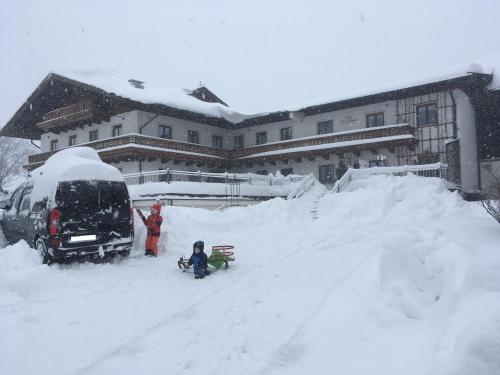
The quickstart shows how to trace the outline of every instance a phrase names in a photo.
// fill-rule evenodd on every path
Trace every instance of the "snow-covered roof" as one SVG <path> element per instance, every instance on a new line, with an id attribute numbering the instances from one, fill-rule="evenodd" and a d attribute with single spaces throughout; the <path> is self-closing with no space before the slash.
<path id="1" fill-rule="evenodd" d="M 407 88 L 419 86 L 437 82 L 445 81 L 473 74 L 493 74 L 493 78 L 488 88 L 492 90 L 500 89 L 500 54 L 496 54 L 483 57 L 468 65 L 462 65 L 451 67 L 445 70 L 423 75 L 416 76 L 393 82 L 356 90 L 347 93 L 345 92 L 318 98 L 312 98 L 303 102 L 288 106 L 285 110 L 294 111 L 298 111 L 307 107 L 336 102 L 372 95 L 399 90 Z"/>
<path id="2" fill-rule="evenodd" d="M 248 116 L 232 110 L 222 104 L 205 102 L 190 95 L 193 90 L 177 88 L 168 88 L 155 85 L 155 82 L 145 82 L 142 89 L 133 84 L 138 81 L 135 77 L 127 76 L 115 70 L 96 69 L 94 70 L 84 70 L 64 72 L 51 72 L 55 74 L 76 81 L 86 84 L 110 93 L 146 104 L 159 104 L 190 111 L 213 117 L 223 118 L 231 122 L 238 122 Z"/>
<path id="3" fill-rule="evenodd" d="M 500 54 L 483 57 L 471 64 L 457 66 L 438 72 L 409 78 L 395 82 L 341 93 L 319 98 L 312 98 L 303 102 L 266 112 L 255 114 L 245 114 L 218 103 L 208 103 L 191 96 L 192 90 L 177 88 L 167 88 L 155 85 L 155 82 L 145 82 L 144 88 L 137 88 L 128 81 L 139 77 L 133 77 L 127 76 L 115 70 L 108 70 L 100 69 L 53 73 L 100 89 L 117 95 L 147 104 L 160 104 L 209 116 L 223 118 L 232 123 L 237 123 L 247 119 L 266 115 L 275 111 L 299 111 L 308 107 L 337 102 L 419 86 L 468 76 L 474 73 L 481 74 L 493 74 L 493 78 L 488 88 L 493 90 L 500 89 L 500 77 L 493 73 L 500 72 Z"/>

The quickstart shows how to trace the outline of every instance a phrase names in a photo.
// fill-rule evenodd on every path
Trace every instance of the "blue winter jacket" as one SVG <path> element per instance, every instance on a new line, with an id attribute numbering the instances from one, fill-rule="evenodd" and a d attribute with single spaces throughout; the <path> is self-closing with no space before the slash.
<path id="1" fill-rule="evenodd" d="M 202 241 L 198 241 L 193 244 L 193 252 L 191 256 L 188 261 L 188 264 L 192 265 L 195 264 L 199 265 L 202 268 L 207 268 L 207 262 L 208 258 L 206 254 L 204 252 L 204 242 Z M 198 247 L 201 251 L 197 254 L 194 250 L 195 247 Z"/>

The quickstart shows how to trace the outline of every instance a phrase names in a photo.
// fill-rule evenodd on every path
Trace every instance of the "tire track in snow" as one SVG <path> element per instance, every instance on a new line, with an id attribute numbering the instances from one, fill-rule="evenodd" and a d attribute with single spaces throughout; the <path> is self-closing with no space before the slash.
<path id="1" fill-rule="evenodd" d="M 267 375 L 277 366 L 282 366 L 285 362 L 280 358 L 284 358 L 291 349 L 292 345 L 303 332 L 304 330 L 314 317 L 322 308 L 333 291 L 360 270 L 364 265 L 366 263 L 378 253 L 376 249 L 374 250 L 370 250 L 369 254 L 363 257 L 361 261 L 348 271 L 339 279 L 336 280 L 321 297 L 312 310 L 307 314 L 305 318 L 294 331 L 287 341 L 282 344 L 271 358 L 267 362 L 267 363 L 259 372 L 258 374 Z"/>
<path id="2" fill-rule="evenodd" d="M 181 316 L 185 313 L 197 307 L 214 296 L 219 294 L 225 290 L 227 286 L 219 288 L 214 292 L 209 294 L 197 301 L 191 304 L 185 308 L 172 314 L 146 329 L 142 332 L 132 337 L 123 343 L 108 351 L 92 362 L 74 372 L 75 375 L 80 375 L 92 373 L 92 370 L 114 357 L 123 353 L 128 348 L 138 343 L 136 342 L 143 340 L 161 328 L 165 326 L 175 319 Z"/>

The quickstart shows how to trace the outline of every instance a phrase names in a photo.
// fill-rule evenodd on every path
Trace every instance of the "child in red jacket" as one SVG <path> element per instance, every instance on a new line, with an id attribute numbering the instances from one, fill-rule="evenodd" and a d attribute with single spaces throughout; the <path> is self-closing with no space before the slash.
<path id="1" fill-rule="evenodd" d="M 145 225 L 147 229 L 147 236 L 145 246 L 145 255 L 153 256 L 158 257 L 158 243 L 160 236 L 160 227 L 163 221 L 161 214 L 160 216 L 161 206 L 159 203 L 155 203 L 150 207 L 151 213 L 146 220 L 140 209 L 136 210 L 140 216 Z"/>

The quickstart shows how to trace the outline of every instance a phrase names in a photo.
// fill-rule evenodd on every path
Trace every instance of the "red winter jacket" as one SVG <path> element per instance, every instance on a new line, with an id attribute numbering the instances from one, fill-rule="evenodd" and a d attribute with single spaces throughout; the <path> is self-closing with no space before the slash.
<path id="1" fill-rule="evenodd" d="M 153 209 L 154 208 L 156 209 L 158 213 L 149 215 L 147 219 L 144 216 L 140 210 L 137 210 L 148 231 L 148 236 L 154 236 L 159 237 L 160 235 L 160 227 L 163 221 L 163 217 L 159 214 L 161 205 L 154 205 Z"/>

